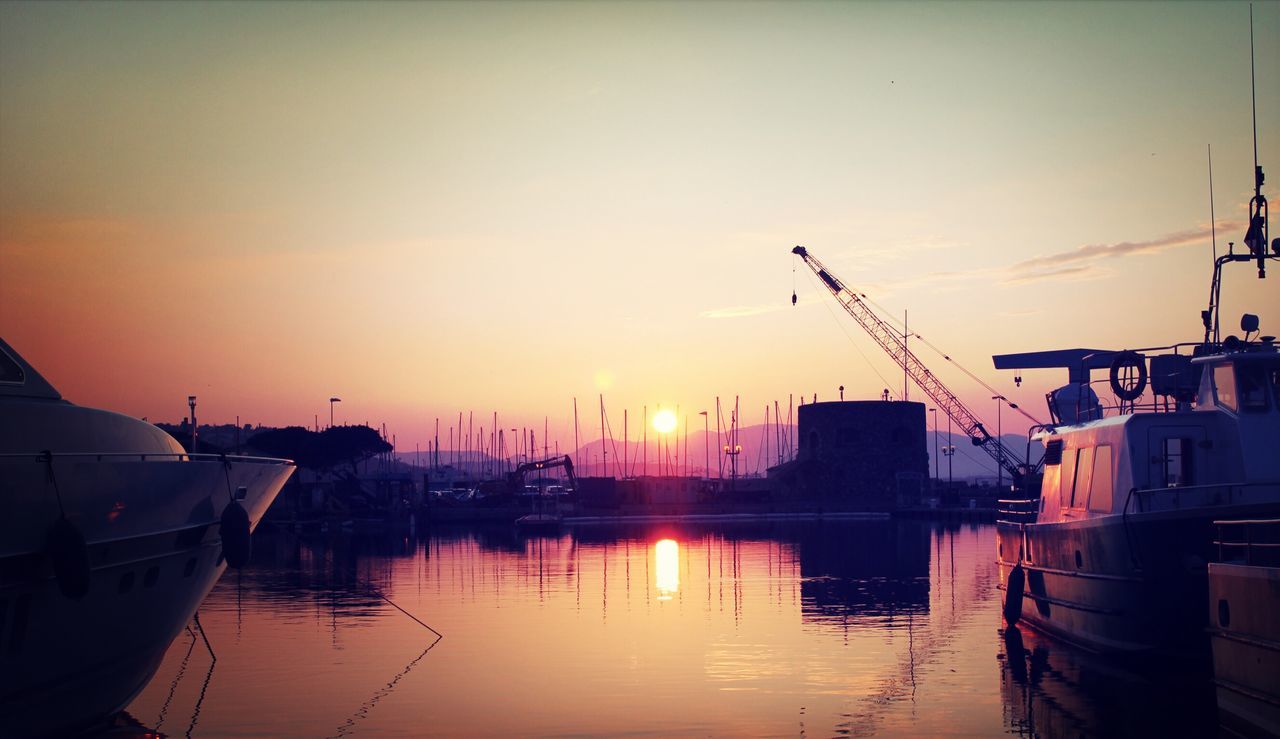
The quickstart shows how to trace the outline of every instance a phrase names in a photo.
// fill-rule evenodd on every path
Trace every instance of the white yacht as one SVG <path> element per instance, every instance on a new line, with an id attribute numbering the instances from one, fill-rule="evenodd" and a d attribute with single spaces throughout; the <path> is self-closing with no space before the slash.
<path id="1" fill-rule="evenodd" d="M 6 508 L 0 519 L 0 736 L 55 735 L 90 728 L 121 710 L 150 680 L 172 640 L 181 632 L 228 563 L 239 566 L 247 558 L 250 534 L 295 467 L 288 460 L 189 454 L 171 437 L 153 425 L 124 415 L 70 404 L 4 341 L 0 339 L 0 493 Z"/>
<path id="2" fill-rule="evenodd" d="M 1122 351 L 1078 349 L 995 356 L 996 369 L 1066 368 L 1071 383 L 1048 395 L 1052 424 L 1031 430 L 1046 447 L 1040 491 L 1006 502 L 999 519 L 997 552 L 1006 619 L 1012 626 L 1020 621 L 1097 651 L 1207 656 L 1207 564 L 1215 553 L 1214 520 L 1280 517 L 1280 356 L 1274 336 L 1261 335 L 1258 317 L 1246 314 L 1241 322 L 1242 336 L 1221 337 L 1218 320 L 1222 267 L 1234 263 L 1247 264 L 1264 278 L 1268 266 L 1280 261 L 1280 239 L 1268 243 L 1267 204 L 1262 194 L 1263 171 L 1257 166 L 1245 252 L 1230 251 L 1216 259 L 1208 309 L 1202 312 L 1204 340 L 1173 346 Z M 1108 378 L 1094 382 L 1092 370 L 1109 368 Z"/>

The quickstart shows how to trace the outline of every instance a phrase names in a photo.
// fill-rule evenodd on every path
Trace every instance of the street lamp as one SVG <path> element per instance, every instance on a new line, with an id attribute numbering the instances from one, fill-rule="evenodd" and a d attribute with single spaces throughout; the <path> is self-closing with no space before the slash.
<path id="1" fill-rule="evenodd" d="M 726 444 L 723 448 L 724 454 L 730 457 L 731 463 L 731 489 L 736 491 L 736 460 L 742 451 L 742 445 L 730 445 Z"/>
<path id="2" fill-rule="evenodd" d="M 939 460 L 938 456 L 939 448 L 937 417 L 937 408 L 930 408 L 929 412 L 933 414 L 933 424 L 935 435 L 935 455 L 934 453 L 935 471 L 934 479 L 936 483 L 939 476 Z"/>
<path id="3" fill-rule="evenodd" d="M 190 453 L 196 453 L 198 440 L 196 416 L 196 406 L 197 396 L 191 395 L 187 397 L 190 410 L 191 432 L 191 444 Z"/>
<path id="4" fill-rule="evenodd" d="M 334 424 L 334 403 L 341 402 L 341 398 L 336 397 L 329 398 L 330 410 L 330 427 L 332 428 Z"/>
<path id="5" fill-rule="evenodd" d="M 699 413 L 704 419 L 704 476 L 709 478 L 709 416 L 708 411 L 704 410 Z"/>
<path id="6" fill-rule="evenodd" d="M 948 438 L 949 444 L 947 448 L 947 453 L 949 466 L 948 489 L 949 493 L 953 486 L 953 467 L 952 462 L 955 451 L 954 440 L 952 433 L 952 418 L 948 413 Z"/>
<path id="7" fill-rule="evenodd" d="M 1003 395 L 997 395 L 990 398 L 997 401 L 997 422 L 998 426 L 997 430 L 998 452 L 998 474 L 997 489 L 1001 488 L 1003 484 L 1003 455 L 1004 447 L 1001 439 L 1002 433 L 1001 408 L 1004 404 L 1008 404 L 1011 409 L 1018 409 L 1017 404 L 1010 401 Z"/>

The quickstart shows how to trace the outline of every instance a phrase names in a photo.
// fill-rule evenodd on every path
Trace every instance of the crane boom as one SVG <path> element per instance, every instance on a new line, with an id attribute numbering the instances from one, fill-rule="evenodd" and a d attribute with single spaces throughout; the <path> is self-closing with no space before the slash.
<path id="1" fill-rule="evenodd" d="M 803 246 L 795 246 L 792 252 L 803 260 L 843 307 L 890 357 L 896 364 L 904 369 L 912 381 L 969 436 L 975 446 L 979 446 L 1016 481 L 1025 473 L 1019 467 L 1017 455 L 1011 453 L 998 438 L 991 436 L 980 421 L 910 350 L 901 334 L 882 319 L 854 292 L 848 288 Z"/>

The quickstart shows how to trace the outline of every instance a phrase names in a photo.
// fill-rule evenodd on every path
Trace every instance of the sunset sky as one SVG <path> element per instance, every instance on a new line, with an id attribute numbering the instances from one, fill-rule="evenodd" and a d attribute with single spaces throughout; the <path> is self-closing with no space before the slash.
<path id="1" fill-rule="evenodd" d="M 1198 339 L 1211 266 L 1207 145 L 1212 145 L 1219 249 L 1240 240 L 1252 179 L 1248 4 L 1234 3 L 779 3 L 216 3 L 24 4 L 0 3 L 0 333 L 72 401 L 171 422 L 183 418 L 187 394 L 199 394 L 201 421 L 310 425 L 338 395 L 337 421 L 386 423 L 403 450 L 426 444 L 436 417 L 500 412 L 506 428 L 550 420 L 553 436 L 571 440 L 574 396 L 589 429 L 602 391 L 612 414 L 678 404 L 696 427 L 716 396 L 741 396 L 747 423 L 763 421 L 763 405 L 792 394 L 872 399 L 902 375 L 788 253 L 801 243 L 841 277 L 930 340 L 1044 419 L 1043 392 L 1066 379 L 1057 372 L 1028 373 L 1021 389 L 991 367 L 991 354 L 1082 346 L 1116 349 Z M 1256 4 L 1258 156 L 1280 198 L 1280 4 Z M 1260 314 L 1264 333 L 1280 334 L 1280 267 L 1264 281 L 1243 265 L 1227 272 L 1223 325 L 1233 331 L 1243 310 Z M 920 355 L 983 416 L 995 416 L 990 394 L 922 347 Z"/>

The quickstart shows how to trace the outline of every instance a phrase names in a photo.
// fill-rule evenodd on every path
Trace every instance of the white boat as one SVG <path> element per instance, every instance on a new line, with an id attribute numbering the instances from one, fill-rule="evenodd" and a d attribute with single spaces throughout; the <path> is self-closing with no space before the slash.
<path id="1" fill-rule="evenodd" d="M 224 569 L 247 558 L 250 534 L 295 467 L 288 460 L 189 454 L 173 438 L 151 424 L 124 415 L 70 404 L 4 341 L 0 339 L 0 495 L 6 510 L 0 518 L 0 736 L 56 735 L 92 727 L 119 712 L 150 681 L 171 641 L 181 632 Z"/>
<path id="2" fill-rule="evenodd" d="M 1007 501 L 997 524 L 997 552 L 1006 619 L 1012 624 L 1022 622 L 1097 651 L 1166 654 L 1207 659 L 1207 564 L 1215 553 L 1213 522 L 1220 519 L 1280 518 L 1280 356 L 1274 336 L 1261 336 L 1258 317 L 1247 314 L 1241 320 L 1242 336 L 1221 337 L 1218 318 L 1222 267 L 1234 263 L 1246 263 L 1263 277 L 1268 266 L 1280 261 L 1280 239 L 1268 243 L 1267 203 L 1262 194 L 1262 169 L 1257 167 L 1245 252 L 1230 251 L 1216 259 L 1208 309 L 1202 313 L 1204 340 L 1164 347 L 1122 351 L 1071 349 L 994 357 L 997 369 L 1066 368 L 1071 383 L 1048 395 L 1052 424 L 1032 430 L 1046 448 L 1039 493 Z M 1093 381 L 1092 370 L 1109 368 L 1108 379 Z M 1095 381 L 1114 397 L 1105 404 Z"/>
<path id="3" fill-rule="evenodd" d="M 1217 701 L 1222 722 L 1240 736 L 1261 735 L 1280 736 L 1280 616 L 1280 519 L 1216 521 L 1219 533 L 1217 558 L 1208 565 L 1209 597 L 1208 607 Z"/>

